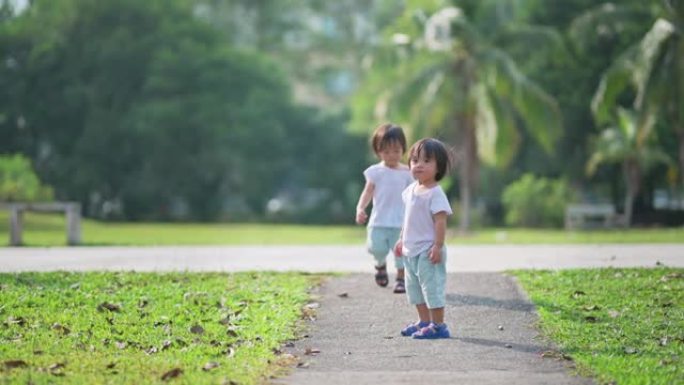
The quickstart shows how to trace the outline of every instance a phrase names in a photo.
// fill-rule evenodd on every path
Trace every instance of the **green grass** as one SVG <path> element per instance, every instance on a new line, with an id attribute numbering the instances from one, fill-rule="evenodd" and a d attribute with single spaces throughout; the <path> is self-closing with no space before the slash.
<path id="1" fill-rule="evenodd" d="M 554 272 L 518 271 L 514 272 L 538 309 L 542 331 L 554 341 L 563 353 L 573 359 L 581 373 L 595 376 L 600 383 L 625 385 L 648 384 L 684 384 L 684 269 L 666 268 L 650 269 L 610 269 L 570 270 Z"/>
<path id="2" fill-rule="evenodd" d="M 222 383 L 255 384 L 283 370 L 285 357 L 274 352 L 284 341 L 295 338 L 302 307 L 309 299 L 308 289 L 319 282 L 320 277 L 300 274 L 252 273 L 229 274 L 209 273 L 183 273 L 163 274 L 141 273 L 58 273 L 0 274 L 0 384 L 162 384 L 164 374 L 178 368 L 183 372 L 170 382 L 177 384 L 218 384 Z"/>
<path id="3" fill-rule="evenodd" d="M 110 223 L 85 219 L 82 223 L 82 240 L 85 245 L 264 245 L 291 244 L 363 244 L 365 240 L 365 228 L 361 226 L 314 226 L 279 224 L 217 224 L 169 223 Z M 477 229 L 467 235 L 459 235 L 455 228 L 450 228 L 447 242 L 454 244 L 568 244 L 599 243 L 684 243 L 684 228 L 611 230 L 575 231 L 527 229 Z M 25 213 L 24 243 L 29 246 L 48 246 L 65 245 L 66 239 L 64 216 L 51 214 Z M 6 211 L 0 211 L 0 246 L 9 244 L 9 231 Z"/>

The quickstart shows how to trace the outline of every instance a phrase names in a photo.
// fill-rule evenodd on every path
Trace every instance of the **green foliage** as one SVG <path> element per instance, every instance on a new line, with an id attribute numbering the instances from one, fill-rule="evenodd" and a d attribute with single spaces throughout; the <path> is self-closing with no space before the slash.
<path id="1" fill-rule="evenodd" d="M 48 201 L 53 199 L 53 190 L 48 186 L 42 185 L 38 177 L 33 170 L 30 160 L 24 156 L 19 154 L 0 156 L 0 201 L 10 202 L 25 201 Z"/>
<path id="2" fill-rule="evenodd" d="M 297 274 L 249 273 L 232 274 L 152 273 L 59 273 L 0 274 L 3 302 L 0 312 L 3 322 L 0 328 L 0 356 L 5 367 L 0 376 L 2 383 L 40 383 L 97 384 L 163 383 L 162 376 L 176 368 L 182 372 L 172 380 L 174 384 L 216 384 L 229 380 L 244 384 L 257 384 L 280 370 L 274 352 L 284 341 L 294 338 L 301 309 L 308 299 L 307 289 L 317 283 L 318 277 Z M 19 361 L 23 363 L 11 366 L 6 361 Z"/>
<path id="3" fill-rule="evenodd" d="M 82 202 L 87 215 L 101 218 L 230 220 L 262 218 L 268 200 L 291 185 L 301 183 L 301 188 L 325 189 L 338 209 L 336 218 L 324 209 L 315 222 L 346 221 L 342 214 L 355 204 L 341 195 L 360 171 L 365 150 L 345 132 L 345 115 L 329 116 L 294 104 L 287 77 L 280 64 L 251 48 L 243 48 L 206 21 L 192 1 L 72 0 L 57 2 L 38 0 L 18 16 L 0 25 L 0 45 L 6 65 L 0 66 L 0 151 L 25 153 L 33 159 L 40 177 L 55 187 L 57 195 Z M 354 166 L 328 161 L 329 156 L 349 156 Z M 264 46 L 275 46 L 276 29 L 268 29 Z M 300 163 L 303 154 L 313 162 Z"/>
<path id="4" fill-rule="evenodd" d="M 541 329 L 560 347 L 560 352 L 545 352 L 551 357 L 567 357 L 574 361 L 582 373 L 595 376 L 599 383 L 638 384 L 673 384 L 683 382 L 684 362 L 681 358 L 684 353 L 684 269 L 666 268 L 648 269 L 608 269 L 529 272 L 517 271 L 516 275 L 536 306 L 541 319 Z"/>
<path id="5" fill-rule="evenodd" d="M 525 174 L 520 179 L 506 187 L 503 193 L 502 200 L 506 210 L 505 220 L 508 225 L 531 227 L 542 227 L 546 226 L 559 227 L 563 224 L 565 207 L 572 195 L 567 184 L 564 180 L 556 180 L 544 178 L 538 178 L 531 174 Z"/>

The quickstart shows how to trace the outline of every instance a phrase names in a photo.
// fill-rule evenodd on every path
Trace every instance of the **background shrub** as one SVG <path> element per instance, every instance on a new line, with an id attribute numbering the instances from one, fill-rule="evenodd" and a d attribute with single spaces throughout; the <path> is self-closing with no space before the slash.
<path id="1" fill-rule="evenodd" d="M 562 227 L 565 207 L 571 197 L 571 193 L 567 183 L 563 180 L 543 178 L 538 178 L 528 173 L 506 187 L 503 193 L 503 202 L 505 209 L 505 220 L 507 225 L 531 227 Z"/>

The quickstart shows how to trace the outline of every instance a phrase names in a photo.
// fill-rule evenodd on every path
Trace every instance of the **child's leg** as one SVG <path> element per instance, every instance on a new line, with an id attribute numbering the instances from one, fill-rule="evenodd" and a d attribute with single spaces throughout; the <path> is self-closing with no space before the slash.
<path id="1" fill-rule="evenodd" d="M 435 321 L 431 318 L 431 314 L 432 312 L 430 308 L 429 310 L 427 306 L 424 302 L 423 304 L 420 304 L 416 305 L 417 312 L 421 323 L 429 323 L 430 321 L 434 322 Z"/>
<path id="2" fill-rule="evenodd" d="M 444 323 L 444 307 L 440 307 L 440 308 L 429 309 L 430 318 L 432 322 L 439 325 Z"/>
<path id="3" fill-rule="evenodd" d="M 369 253 L 375 258 L 375 267 L 381 267 L 386 265 L 386 258 L 389 251 L 389 247 L 387 245 L 387 241 L 384 232 L 384 228 L 378 227 L 367 227 L 367 246 Z"/>
<path id="4" fill-rule="evenodd" d="M 432 264 L 428 258 L 421 258 L 419 268 L 420 284 L 426 304 L 429 310 L 432 322 L 439 324 L 444 323 L 444 310 L 446 299 L 445 291 L 446 287 L 446 270 L 445 266 L 447 257 L 446 248 L 442 248 L 442 259 L 440 263 L 436 264 Z"/>

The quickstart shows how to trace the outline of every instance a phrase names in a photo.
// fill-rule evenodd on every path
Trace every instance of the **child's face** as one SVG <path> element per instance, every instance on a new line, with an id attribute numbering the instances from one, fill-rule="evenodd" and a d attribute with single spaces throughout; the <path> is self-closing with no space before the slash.
<path id="1" fill-rule="evenodd" d="M 383 147 L 377 154 L 380 159 L 384 162 L 386 166 L 391 167 L 396 167 L 399 163 L 403 155 L 403 150 L 401 145 L 397 142 L 391 142 Z"/>
<path id="2" fill-rule="evenodd" d="M 421 184 L 432 183 L 436 182 L 437 168 L 437 163 L 435 157 L 427 160 L 426 156 L 422 153 L 412 156 L 410 160 L 410 165 L 412 176 Z"/>

